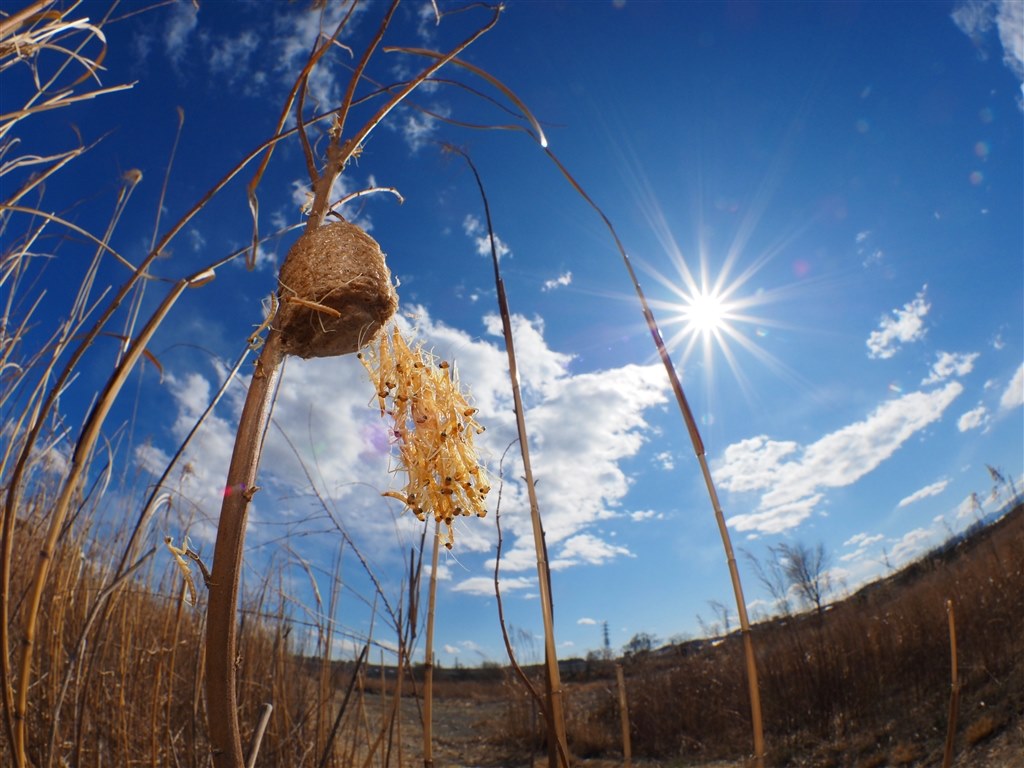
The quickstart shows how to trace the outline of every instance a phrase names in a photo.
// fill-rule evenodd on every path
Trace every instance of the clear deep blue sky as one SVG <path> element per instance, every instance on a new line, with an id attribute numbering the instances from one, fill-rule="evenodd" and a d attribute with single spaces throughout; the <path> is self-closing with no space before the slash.
<path id="1" fill-rule="evenodd" d="M 614 223 L 649 295 L 700 425 L 755 616 L 774 610 L 741 553 L 761 558 L 778 543 L 824 544 L 838 595 L 918 555 L 997 507 L 987 463 L 1019 485 L 1024 479 L 1024 159 L 1024 7 L 1019 2 L 825 3 L 513 2 L 465 58 L 506 83 L 540 119 L 554 151 Z M 374 195 L 343 211 L 377 237 L 400 284 L 401 311 L 425 345 L 456 364 L 489 429 L 479 440 L 493 474 L 515 428 L 479 195 L 466 165 L 440 151 L 437 141 L 453 142 L 472 154 L 487 190 L 516 329 L 537 487 L 552 560 L 557 642 L 566 657 L 600 648 L 605 620 L 615 649 L 642 631 L 666 640 L 719 622 L 710 601 L 733 605 L 725 558 L 696 460 L 612 238 L 526 132 L 471 130 L 403 106 L 375 131 L 343 177 L 344 190 L 393 185 L 406 201 Z M 23 122 L 22 151 L 47 154 L 76 145 L 75 127 L 92 149 L 49 183 L 41 206 L 98 233 L 106 227 L 126 170 L 143 172 L 112 242 L 134 262 L 245 154 L 272 135 L 280 107 L 321 23 L 305 2 L 179 2 L 108 24 L 104 85 L 135 82 L 134 88 Z M 339 550 L 347 588 L 368 596 L 358 562 L 323 515 L 283 431 L 386 588 L 398 594 L 403 560 L 421 528 L 399 504 L 378 494 L 402 486 L 382 447 L 383 429 L 361 366 L 353 359 L 288 362 L 249 532 L 251 580 L 282 564 L 285 589 L 311 607 L 307 576 L 280 547 L 284 533 L 326 588 Z M 164 369 L 145 366 L 108 429 L 136 419 L 132 439 L 120 438 L 121 462 L 151 483 L 257 325 L 294 230 L 264 245 L 256 271 L 228 264 L 210 285 L 189 292 L 151 347 Z M 442 563 L 437 645 L 442 664 L 503 660 L 491 579 L 496 536 L 493 515 L 459 524 L 455 549 Z M 173 482 L 176 504 L 147 533 L 154 542 L 186 532 L 209 557 L 243 387 L 237 384 L 204 430 Z M 179 278 L 243 246 L 251 235 L 245 193 L 251 165 L 184 228 L 153 271 Z M 509 622 L 529 635 L 542 628 L 521 468 L 505 467 L 503 587 Z M 299 145 L 281 144 L 259 189 L 262 232 L 300 224 L 307 176 Z M 435 20 L 429 2 L 401 4 L 384 44 L 447 50 L 489 18 L 483 9 Z M 527 124 L 481 97 L 443 84 L 415 95 L 415 105 L 466 124 Z M 77 242 L 62 243 L 32 289 L 47 289 L 43 317 L 59 318 L 92 253 Z M 73 425 L 108 374 L 114 343 L 94 356 L 61 404 Z M 339 48 L 313 74 L 310 104 L 338 105 L 353 61 Z M 424 66 L 422 57 L 378 51 L 368 73 L 391 84 Z M 369 628 L 361 601 L 345 591 L 338 614 L 340 649 Z M 360 54 L 385 6 L 363 3 L 341 41 Z M 449 76 L 514 109 L 500 92 L 465 70 L 445 69 Z M 185 117 L 158 224 L 155 220 L 181 107 Z M 118 286 L 128 272 L 108 259 L 97 284 Z M 153 283 L 142 299 L 144 316 L 167 291 Z M 22 92 L 5 73 L 3 102 L 15 104 Z M 101 18 L 108 6 L 86 1 L 76 15 Z M 348 130 L 369 117 L 375 101 L 355 108 Z M 334 29 L 343 6 L 329 1 L 324 27 Z M 123 2 L 113 18 L 139 6 Z"/>

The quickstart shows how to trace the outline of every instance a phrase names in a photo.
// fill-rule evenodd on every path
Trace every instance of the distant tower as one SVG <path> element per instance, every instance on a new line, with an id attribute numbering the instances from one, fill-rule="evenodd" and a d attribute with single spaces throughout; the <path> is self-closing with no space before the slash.
<path id="1" fill-rule="evenodd" d="M 612 657 L 609 632 L 608 621 L 604 621 L 603 624 L 604 659 L 611 659 Z"/>

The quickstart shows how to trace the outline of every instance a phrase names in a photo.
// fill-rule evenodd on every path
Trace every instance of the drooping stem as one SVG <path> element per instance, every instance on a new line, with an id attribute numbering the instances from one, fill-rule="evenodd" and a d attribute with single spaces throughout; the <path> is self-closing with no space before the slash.
<path id="1" fill-rule="evenodd" d="M 707 489 L 722 540 L 734 593 L 743 639 L 751 714 L 755 765 L 762 768 L 764 759 L 764 743 L 762 714 L 754 649 L 742 586 L 726 522 L 707 463 L 705 448 L 696 423 L 657 323 L 650 308 L 630 259 L 609 218 L 585 191 L 551 150 L 545 146 L 546 153 L 577 193 L 595 210 L 607 227 L 617 247 L 639 300 L 642 312 L 667 375 L 692 443 Z"/>
<path id="2" fill-rule="evenodd" d="M 549 720 L 549 768 L 560 765 L 568 768 L 569 762 L 563 710 L 561 685 L 554 634 L 553 604 L 551 592 L 550 572 L 546 544 L 530 459 L 524 410 L 519 383 L 509 307 L 500 270 L 488 201 L 477 169 L 468 154 L 449 146 L 449 150 L 461 155 L 472 170 L 483 200 L 491 250 L 499 308 L 508 358 L 510 383 L 512 389 L 519 444 L 524 467 L 524 477 L 528 494 L 537 562 L 538 582 L 545 638 L 545 656 L 547 705 Z"/>

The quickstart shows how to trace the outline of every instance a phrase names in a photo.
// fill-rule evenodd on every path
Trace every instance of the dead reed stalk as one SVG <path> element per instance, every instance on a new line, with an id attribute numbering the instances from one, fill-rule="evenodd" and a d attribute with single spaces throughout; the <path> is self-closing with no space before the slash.
<path id="1" fill-rule="evenodd" d="M 754 759 L 757 768 L 762 768 L 765 754 L 763 721 L 756 663 L 749 619 L 737 565 L 728 529 L 708 465 L 703 441 L 668 350 L 627 252 L 610 220 L 565 167 L 549 147 L 544 150 L 571 186 L 595 210 L 610 232 L 638 298 L 644 318 L 667 375 L 690 438 L 705 483 L 725 552 L 742 633 L 753 737 Z"/>
<path id="2" fill-rule="evenodd" d="M 447 149 L 463 157 L 473 173 L 483 202 L 504 339 L 508 358 L 510 384 L 512 389 L 518 437 L 530 507 L 531 520 L 537 562 L 538 582 L 545 639 L 546 705 L 549 726 L 548 743 L 550 768 L 561 766 L 568 768 L 570 760 L 565 728 L 563 697 L 555 642 L 550 570 L 541 516 L 530 459 L 524 409 L 518 377 L 510 310 L 501 275 L 489 204 L 481 178 L 469 155 L 449 145 Z"/>
<path id="3" fill-rule="evenodd" d="M 950 649 L 951 668 L 950 672 L 951 682 L 946 736 L 943 755 L 942 768 L 949 768 L 952 764 L 954 752 L 957 718 L 959 709 L 960 683 L 958 669 L 957 647 L 954 604 L 952 600 L 946 600 L 946 610 L 948 618 L 948 625 Z"/>

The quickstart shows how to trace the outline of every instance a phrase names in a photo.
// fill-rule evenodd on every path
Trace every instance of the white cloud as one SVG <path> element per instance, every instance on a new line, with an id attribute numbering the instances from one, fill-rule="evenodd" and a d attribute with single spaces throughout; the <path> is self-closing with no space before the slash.
<path id="1" fill-rule="evenodd" d="M 944 411 L 963 390 L 961 383 L 951 382 L 940 389 L 928 393 L 916 392 L 885 402 L 864 420 L 844 427 L 803 448 L 794 442 L 774 441 L 763 435 L 745 440 L 727 447 L 715 475 L 722 488 L 735 492 L 763 491 L 757 512 L 733 516 L 729 522 L 736 530 L 778 533 L 799 525 L 810 515 L 824 496 L 823 490 L 851 485 L 893 455 L 900 446 L 914 434 L 941 417 Z"/>
<path id="2" fill-rule="evenodd" d="M 180 0 L 172 6 L 163 33 L 163 42 L 165 52 L 174 65 L 180 65 L 186 54 L 190 38 L 198 23 L 198 7 L 189 2 Z"/>
<path id="3" fill-rule="evenodd" d="M 870 230 L 864 230 L 856 234 L 855 241 L 857 245 L 856 250 L 857 254 L 862 260 L 862 266 L 869 267 L 880 263 L 884 257 L 884 252 L 867 241 L 871 235 Z"/>
<path id="4" fill-rule="evenodd" d="M 433 43 L 436 29 L 440 22 L 438 15 L 438 8 L 435 2 L 428 0 L 424 0 L 420 5 L 417 11 L 417 36 L 422 43 L 426 45 Z"/>
<path id="5" fill-rule="evenodd" d="M 843 555 L 838 559 L 842 562 L 850 562 L 862 558 L 871 546 L 883 540 L 884 536 L 881 534 L 870 535 L 862 532 L 854 535 L 842 544 L 845 547 L 854 547 L 854 551 L 848 553 Z"/>
<path id="6" fill-rule="evenodd" d="M 1017 370 L 1011 380 L 1007 388 L 1003 393 L 1000 399 L 1000 408 L 1005 411 L 1019 407 L 1024 405 L 1024 363 Z"/>
<path id="7" fill-rule="evenodd" d="M 449 644 L 443 644 L 443 651 L 448 654 L 455 655 L 460 653 L 461 649 L 457 646 Z"/>
<path id="8" fill-rule="evenodd" d="M 650 428 L 643 415 L 646 409 L 665 402 L 667 386 L 659 366 L 630 366 L 560 378 L 545 394 L 544 401 L 526 408 L 527 429 L 531 437 L 531 456 L 548 546 L 553 552 L 558 543 L 575 537 L 594 522 L 617 516 L 617 511 L 631 484 L 619 462 L 638 453 L 645 440 L 645 434 Z M 517 482 L 514 496 L 508 500 L 519 508 L 519 514 L 507 522 L 503 506 L 502 527 L 518 536 L 515 543 L 503 556 L 502 569 L 513 571 L 536 567 L 525 489 Z M 612 545 L 598 551 L 596 540 L 578 537 L 562 551 L 563 559 L 592 563 L 591 554 L 603 560 L 626 551 Z M 506 499 L 509 491 L 508 478 L 522 476 L 518 453 L 511 468 L 506 467 Z"/>
<path id="9" fill-rule="evenodd" d="M 463 222 L 464 233 L 474 241 L 477 254 L 481 256 L 491 257 L 490 239 L 484 226 L 478 218 L 470 214 L 466 216 Z M 494 243 L 499 260 L 512 253 L 510 248 L 495 232 Z"/>
<path id="10" fill-rule="evenodd" d="M 577 625 L 595 625 L 599 622 L 591 618 L 587 617 L 583 617 L 577 620 Z"/>
<path id="11" fill-rule="evenodd" d="M 347 39 L 354 33 L 369 4 L 357 3 L 353 9 L 348 2 L 325 3 L 321 12 L 297 12 L 293 10 L 281 11 L 274 15 L 274 29 L 272 49 L 279 53 L 274 67 L 284 84 L 291 85 L 306 62 L 314 44 L 333 33 L 343 18 L 349 16 L 340 38 Z M 307 103 L 312 107 L 322 110 L 340 101 L 341 92 L 338 76 L 347 81 L 349 71 L 336 65 L 332 66 L 331 54 L 327 54 L 309 75 Z M 333 48 L 347 61 L 351 61 L 351 54 L 337 45 Z"/>
<path id="12" fill-rule="evenodd" d="M 441 124 L 440 118 L 448 118 L 451 114 L 451 108 L 445 105 L 432 104 L 427 112 L 416 111 L 408 108 L 403 111 L 404 119 L 400 128 L 403 137 L 412 152 L 417 152 L 433 140 Z"/>
<path id="13" fill-rule="evenodd" d="M 542 286 L 542 292 L 548 292 L 557 288 L 567 286 L 572 283 L 572 271 L 568 271 L 555 278 L 546 280 Z"/>
<path id="14" fill-rule="evenodd" d="M 964 432 L 987 425 L 990 421 L 986 407 L 980 404 L 979 406 L 962 414 L 957 421 L 957 427 L 960 432 Z"/>
<path id="15" fill-rule="evenodd" d="M 869 350 L 869 357 L 875 359 L 887 359 L 892 357 L 902 344 L 910 343 L 921 339 L 926 333 L 923 320 L 931 308 L 925 299 L 925 285 L 912 301 L 904 305 L 903 310 L 897 309 L 892 311 L 892 316 L 884 316 L 880 322 L 879 329 L 871 333 L 866 343 Z"/>
<path id="16" fill-rule="evenodd" d="M 868 546 L 871 544 L 876 543 L 884 538 L 882 534 L 871 535 L 862 532 L 854 535 L 842 543 L 844 547 L 852 546 L 861 547 Z"/>
<path id="17" fill-rule="evenodd" d="M 456 592 L 463 592 L 475 595 L 493 596 L 495 594 L 493 577 L 480 576 L 467 578 L 458 583 L 452 590 Z M 498 582 L 502 595 L 517 590 L 532 588 L 535 584 L 535 579 L 520 577 L 501 577 Z"/>
<path id="18" fill-rule="evenodd" d="M 574 355 L 560 353 L 550 349 L 544 339 L 544 322 L 539 316 L 529 320 L 515 314 L 511 319 L 513 337 L 517 360 L 517 368 L 521 377 L 521 385 L 529 394 L 550 395 L 556 394 L 562 384 Z M 488 334 L 494 337 L 503 337 L 502 322 L 498 315 L 490 314 L 484 317 L 484 325 Z"/>
<path id="19" fill-rule="evenodd" d="M 658 452 L 654 457 L 654 460 L 661 469 L 668 471 L 674 469 L 675 465 L 674 457 L 672 453 L 668 451 Z"/>
<path id="20" fill-rule="evenodd" d="M 653 510 L 640 510 L 631 512 L 629 514 L 630 519 L 634 522 L 641 522 L 654 519 L 664 519 L 664 514 Z"/>
<path id="21" fill-rule="evenodd" d="M 395 473 L 386 421 L 381 419 L 365 371 L 353 355 L 340 358 L 287 361 L 261 463 L 260 491 L 250 508 L 248 542 L 252 547 L 315 524 L 332 531 L 335 522 L 346 529 L 369 559 L 397 557 L 396 542 L 417 538 L 423 526 L 396 501 L 380 498 L 381 491 L 399 489 L 404 481 Z M 548 348 L 541 320 L 513 316 L 537 491 L 549 546 L 562 567 L 603 563 L 630 552 L 608 541 L 592 524 L 624 514 L 620 507 L 631 483 L 620 464 L 638 453 L 651 429 L 643 412 L 666 401 L 667 386 L 660 366 L 634 366 L 575 374 L 568 369 L 573 357 Z M 517 434 L 507 371 L 507 357 L 499 338 L 471 334 L 432 320 L 425 308 L 410 306 L 404 309 L 416 318 L 417 327 L 405 332 L 454 365 L 487 431 L 476 438 L 480 457 L 489 465 L 493 488 L 491 503 L 497 502 L 499 458 Z M 244 391 L 235 384 L 195 439 L 185 458 L 195 469 L 179 490 L 197 512 L 191 536 L 197 544 L 212 542 Z M 505 462 L 501 515 L 505 546 L 501 571 L 519 578 L 502 578 L 503 589 L 524 591 L 535 582 L 516 572 L 536 569 L 532 530 L 519 453 L 513 448 Z M 168 373 L 167 386 L 172 398 L 173 438 L 181 441 L 211 397 L 213 385 L 225 372 L 218 369 L 213 377 L 199 371 Z M 494 551 L 494 506 L 486 519 L 459 518 L 453 556 Z M 458 590 L 492 595 L 492 562 L 482 564 L 483 575 L 469 564 L 454 577 Z M 155 472 L 162 468 L 163 455 L 146 448 L 136 459 Z M 311 537 L 307 546 L 336 546 L 337 539 Z M 314 487 L 330 508 L 331 520 L 313 495 Z M 498 321 L 492 315 L 484 323 L 493 334 Z"/>
<path id="22" fill-rule="evenodd" d="M 252 56 L 261 46 L 261 38 L 253 29 L 242 30 L 237 36 L 211 36 L 205 39 L 211 46 L 208 52 L 209 67 L 212 74 L 223 77 L 229 85 L 242 84 L 245 93 L 254 95 L 259 91 L 258 86 L 264 82 L 266 75 L 255 66 Z"/>
<path id="23" fill-rule="evenodd" d="M 951 15 L 953 20 L 962 31 L 969 36 L 981 53 L 985 52 L 985 36 L 995 25 L 1003 51 L 1002 61 L 1021 83 L 1021 95 L 1018 100 L 1018 105 L 1024 108 L 1024 29 L 1024 5 L 1018 0 L 968 0 L 958 5 Z"/>
<path id="24" fill-rule="evenodd" d="M 899 501 L 896 507 L 902 508 L 907 506 L 922 499 L 940 494 L 949 484 L 949 479 L 943 479 L 920 489 Z"/>
<path id="25" fill-rule="evenodd" d="M 975 360 L 979 357 L 979 353 L 957 353 L 939 352 L 936 361 L 933 365 L 929 376 L 922 380 L 922 385 L 929 385 L 946 380 L 952 375 L 962 377 L 970 373 L 973 369 Z"/>
<path id="26" fill-rule="evenodd" d="M 580 564 L 600 565 L 620 555 L 633 556 L 628 548 L 610 544 L 590 534 L 581 533 L 567 539 L 561 549 L 550 564 L 552 570 L 560 570 Z"/>
<path id="27" fill-rule="evenodd" d="M 895 542 L 889 553 L 890 560 L 895 565 L 906 563 L 924 553 L 938 542 L 938 536 L 935 528 L 918 528 L 909 532 Z"/>

